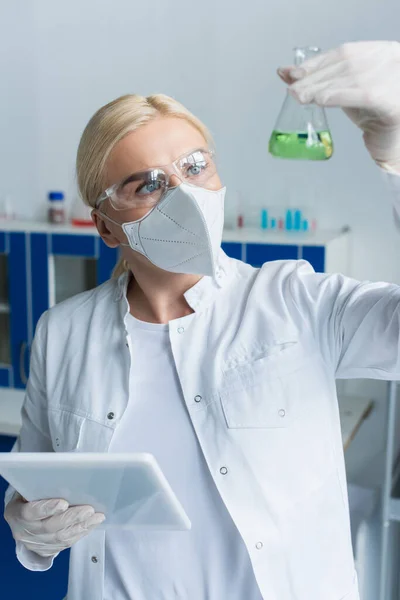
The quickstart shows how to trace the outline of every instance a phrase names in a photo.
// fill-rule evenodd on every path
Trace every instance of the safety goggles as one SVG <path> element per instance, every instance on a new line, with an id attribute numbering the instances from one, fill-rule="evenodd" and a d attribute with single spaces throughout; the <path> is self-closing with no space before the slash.
<path id="1" fill-rule="evenodd" d="M 132 208 L 145 208 L 150 209 L 159 203 L 170 187 L 170 175 L 176 175 L 182 183 L 186 183 L 201 187 L 206 187 L 209 180 L 216 173 L 215 152 L 209 149 L 197 149 L 181 156 L 169 165 L 165 165 L 147 170 L 134 173 L 123 180 L 107 188 L 97 200 L 95 205 L 97 209 L 103 201 L 109 199 L 114 210 L 124 210 Z"/>

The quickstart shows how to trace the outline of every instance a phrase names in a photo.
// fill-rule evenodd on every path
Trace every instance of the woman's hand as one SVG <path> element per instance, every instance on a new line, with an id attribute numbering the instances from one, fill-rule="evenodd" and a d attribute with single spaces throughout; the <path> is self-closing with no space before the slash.
<path id="1" fill-rule="evenodd" d="M 341 107 L 347 115 L 364 133 L 364 142 L 372 158 L 379 164 L 400 171 L 400 42 L 372 41 L 348 43 L 306 61 L 299 67 L 285 67 L 278 69 L 278 74 L 289 86 L 289 92 L 300 102 L 306 104 L 313 103 L 325 107 Z"/>
<path id="2" fill-rule="evenodd" d="M 91 506 L 80 506 L 70 507 L 65 500 L 44 500 L 32 502 L 27 502 L 17 493 L 6 507 L 4 516 L 10 527 L 15 540 L 21 542 L 30 550 L 43 557 L 49 557 L 54 556 L 63 550 L 70 547 L 93 530 L 97 526 L 104 521 L 105 517 L 102 513 L 96 513 Z"/>

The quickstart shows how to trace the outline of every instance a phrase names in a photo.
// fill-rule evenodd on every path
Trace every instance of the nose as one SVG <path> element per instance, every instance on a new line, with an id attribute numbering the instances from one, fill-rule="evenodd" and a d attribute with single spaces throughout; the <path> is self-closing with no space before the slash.
<path id="1" fill-rule="evenodd" d="M 182 182 L 178 175 L 174 174 L 171 174 L 169 180 L 169 187 L 175 187 L 179 186 Z"/>

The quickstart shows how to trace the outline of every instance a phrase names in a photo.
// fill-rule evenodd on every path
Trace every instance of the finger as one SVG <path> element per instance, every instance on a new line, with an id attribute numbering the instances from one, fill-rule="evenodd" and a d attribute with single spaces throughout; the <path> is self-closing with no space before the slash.
<path id="1" fill-rule="evenodd" d="M 26 530 L 17 532 L 15 539 L 22 542 L 29 549 L 37 553 L 47 553 L 47 555 L 53 555 L 62 550 L 71 546 L 82 537 L 88 534 L 105 520 L 105 515 L 101 513 L 96 513 L 86 521 L 71 526 L 63 530 L 51 533 L 34 534 Z"/>
<path id="2" fill-rule="evenodd" d="M 73 525 L 72 526 L 57 533 L 57 539 L 62 543 L 68 543 L 70 546 L 80 539 L 85 536 L 102 523 L 103 523 L 105 519 L 105 515 L 101 513 L 96 513 L 85 522 Z"/>
<path id="3" fill-rule="evenodd" d="M 302 63 L 300 69 L 304 70 L 304 76 L 313 74 L 315 72 L 323 68 L 329 67 L 339 63 L 343 62 L 343 55 L 340 48 L 336 48 L 319 54 L 313 57 L 306 60 Z"/>
<path id="4" fill-rule="evenodd" d="M 322 106 L 330 107 L 353 108 L 363 107 L 366 102 L 366 96 L 367 92 L 365 90 L 344 88 L 346 89 L 332 89 L 322 90 L 315 96 L 318 104 Z"/>
<path id="5" fill-rule="evenodd" d="M 95 513 L 94 507 L 82 505 L 69 508 L 65 513 L 52 517 L 45 522 L 45 528 L 42 530 L 47 533 L 55 533 L 64 530 L 73 525 L 83 523 L 92 517 Z"/>
<path id="6" fill-rule="evenodd" d="M 354 81 L 350 76 L 346 76 L 329 81 L 322 81 L 313 85 L 307 86 L 300 86 L 296 83 L 288 88 L 289 93 L 300 102 L 304 104 L 315 103 L 328 106 L 335 106 L 335 104 L 325 104 L 336 92 L 340 90 L 340 99 L 345 102 L 346 94 L 348 93 L 349 97 L 353 97 L 355 91 L 360 92 L 360 89 L 355 86 Z M 341 104 L 337 104 L 337 106 L 341 106 Z"/>
<path id="7" fill-rule="evenodd" d="M 67 501 L 62 499 L 56 499 L 44 500 L 29 502 L 25 502 L 21 499 L 20 513 L 21 519 L 28 522 L 39 521 L 48 518 L 49 516 L 60 515 L 68 509 L 69 505 Z"/>
<path id="8" fill-rule="evenodd" d="M 295 69 L 294 65 L 291 67 L 280 68 L 276 71 L 279 76 L 285 83 L 290 85 L 296 81 L 294 78 L 292 78 L 290 74 L 293 69 Z"/>
<path id="9" fill-rule="evenodd" d="M 90 505 L 84 505 L 80 506 L 71 507 L 66 511 L 61 514 L 53 516 L 43 520 L 34 522 L 30 522 L 27 528 L 33 535 L 53 534 L 72 525 L 85 521 L 94 515 L 95 511 Z"/>
<path id="10" fill-rule="evenodd" d="M 328 67 L 341 61 L 339 51 L 336 49 L 319 54 L 316 56 L 305 61 L 299 66 L 286 66 L 278 68 L 278 75 L 281 72 L 295 81 L 313 73 L 323 67 Z"/>
<path id="11" fill-rule="evenodd" d="M 317 103 L 317 98 L 322 98 L 323 93 L 329 89 L 329 84 L 326 83 L 317 85 L 312 88 L 302 89 L 298 90 L 290 86 L 288 89 L 289 94 L 302 104 L 308 104 Z"/>
<path id="12" fill-rule="evenodd" d="M 355 61 L 363 63 L 365 65 L 371 65 L 372 59 L 378 54 L 382 52 L 385 46 L 393 48 L 396 58 L 399 52 L 399 42 L 376 41 L 370 42 L 359 41 L 343 44 L 336 48 L 326 51 L 304 61 L 301 65 L 299 69 L 292 70 L 291 76 L 295 79 L 300 79 L 315 72 L 323 67 L 328 67 L 335 64 L 353 62 Z M 283 71 L 288 67 L 282 67 Z"/>
<path id="13" fill-rule="evenodd" d="M 346 68 L 343 62 L 338 64 L 335 64 L 328 67 L 324 67 L 313 73 L 308 75 L 292 84 L 291 89 L 298 91 L 309 89 L 311 89 L 315 86 L 321 84 L 334 84 L 344 79 L 345 78 Z"/>
<path id="14" fill-rule="evenodd" d="M 81 505 L 72 507 L 67 511 L 58 517 L 54 517 L 54 524 L 55 528 L 58 524 L 58 531 L 63 530 L 73 525 L 86 522 L 89 519 L 96 513 L 93 507 L 89 505 Z"/>

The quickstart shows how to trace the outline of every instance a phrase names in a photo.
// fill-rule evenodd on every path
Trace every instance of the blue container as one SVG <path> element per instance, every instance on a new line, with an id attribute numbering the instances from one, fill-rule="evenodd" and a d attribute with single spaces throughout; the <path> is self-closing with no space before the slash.
<path id="1" fill-rule="evenodd" d="M 60 191 L 50 191 L 48 194 L 48 222 L 55 224 L 64 224 L 66 221 L 66 216 L 64 204 L 64 193 Z"/>
<path id="2" fill-rule="evenodd" d="M 294 213 L 294 229 L 298 231 L 301 229 L 301 211 L 299 210 L 295 210 Z"/>
<path id="3" fill-rule="evenodd" d="M 263 229 L 267 229 L 268 227 L 268 214 L 267 210 L 263 209 L 261 211 L 261 228 Z"/>
<path id="4" fill-rule="evenodd" d="M 293 221 L 292 212 L 291 210 L 287 210 L 286 214 L 285 223 L 285 229 L 289 231 L 293 229 Z"/>

